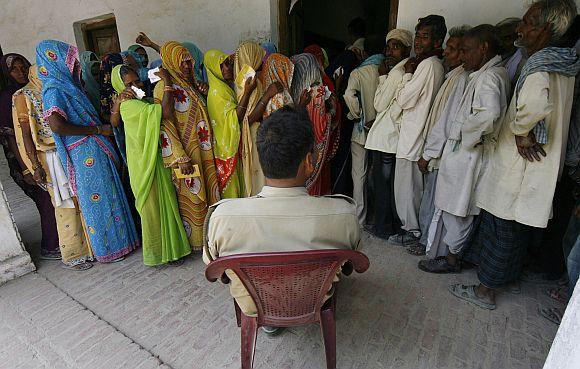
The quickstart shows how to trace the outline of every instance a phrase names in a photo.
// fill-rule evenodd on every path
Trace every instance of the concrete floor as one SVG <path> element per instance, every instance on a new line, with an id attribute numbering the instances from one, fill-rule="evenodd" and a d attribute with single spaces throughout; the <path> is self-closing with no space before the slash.
<path id="1" fill-rule="evenodd" d="M 123 261 L 115 264 L 96 264 L 91 270 L 81 273 L 63 270 L 57 262 L 36 262 L 39 271 L 0 287 L 0 368 L 239 368 L 239 333 L 227 288 L 219 283 L 209 283 L 203 275 L 204 266 L 199 255 L 190 256 L 181 267 L 150 268 L 143 265 L 140 252 L 136 252 Z M 477 281 L 473 271 L 451 276 L 437 276 L 420 272 L 416 266 L 418 258 L 406 254 L 402 249 L 364 235 L 363 250 L 371 260 L 371 268 L 365 274 L 349 276 L 340 283 L 337 315 L 338 368 L 487 368 L 492 369 L 541 368 L 558 327 L 538 316 L 538 305 L 552 305 L 542 292 L 546 286 L 523 284 L 520 296 L 505 293 L 498 296 L 498 309 L 492 312 L 483 310 L 452 297 L 446 289 L 450 283 Z M 260 333 L 257 344 L 255 369 L 287 368 L 325 368 L 324 352 L 320 330 L 315 325 L 287 330 L 281 336 L 270 338 Z M 5 170 L 0 167 L 0 179 L 5 187 L 25 243 L 32 249 L 38 248 L 39 235 L 38 216 L 33 206 L 8 178 Z"/>

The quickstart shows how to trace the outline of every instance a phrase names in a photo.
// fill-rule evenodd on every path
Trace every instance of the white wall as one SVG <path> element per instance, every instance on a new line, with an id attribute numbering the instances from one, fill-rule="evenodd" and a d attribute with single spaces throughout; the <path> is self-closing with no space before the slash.
<path id="1" fill-rule="evenodd" d="M 473 26 L 485 23 L 495 24 L 508 17 L 522 17 L 528 4 L 532 2 L 528 0 L 400 0 L 397 24 L 397 27 L 407 29 L 413 31 L 418 19 L 419 18 L 431 14 L 438 14 L 445 17 L 448 29 L 452 27 L 464 24 L 468 24 Z M 576 0 L 576 4 L 580 7 L 580 0 Z"/>
<path id="2" fill-rule="evenodd" d="M 2 36 L 0 42 L 4 53 L 13 52 L 21 53 L 29 58 L 33 56 L 36 44 L 43 39 L 52 38 L 75 44 L 73 26 L 74 22 L 114 12 L 117 23 L 121 48 L 125 49 L 132 44 L 139 31 L 145 32 L 153 39 L 161 42 L 171 40 L 195 42 L 204 52 L 210 48 L 220 48 L 226 51 L 233 51 L 240 41 L 249 39 L 262 40 L 270 38 L 270 2 L 266 0 L 27 0 L 7 1 L 2 0 L 2 11 L 0 11 L 0 29 Z"/>

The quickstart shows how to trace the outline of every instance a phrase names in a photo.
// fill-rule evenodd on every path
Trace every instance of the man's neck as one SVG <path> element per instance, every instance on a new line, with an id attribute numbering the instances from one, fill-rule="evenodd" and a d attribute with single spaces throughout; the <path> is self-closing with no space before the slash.
<path id="1" fill-rule="evenodd" d="M 266 178 L 265 182 L 266 186 L 280 188 L 304 187 L 305 187 L 306 183 L 303 179 L 296 178 L 282 179 L 274 179 Z"/>

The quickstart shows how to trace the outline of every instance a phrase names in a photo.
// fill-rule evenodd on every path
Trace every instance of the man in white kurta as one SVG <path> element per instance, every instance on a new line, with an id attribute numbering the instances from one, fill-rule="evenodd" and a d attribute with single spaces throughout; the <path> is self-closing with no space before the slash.
<path id="1" fill-rule="evenodd" d="M 385 51 L 386 60 L 379 66 L 379 84 L 374 97 L 374 105 L 377 115 L 368 133 L 365 147 L 372 156 L 373 168 L 372 173 L 374 214 L 373 219 L 375 223 L 367 230 L 377 237 L 386 239 L 398 230 L 398 220 L 394 200 L 394 180 L 395 160 L 398 138 L 398 131 L 402 110 L 394 101 L 397 89 L 405 74 L 404 65 L 408 59 L 413 39 L 413 35 L 410 31 L 401 29 L 394 29 L 387 34 L 386 39 L 387 45 Z"/>
<path id="2" fill-rule="evenodd" d="M 477 193 L 481 172 L 488 166 L 498 133 L 507 108 L 510 89 L 509 77 L 506 70 L 502 65 L 501 56 L 497 54 L 501 47 L 492 26 L 484 25 L 473 28 L 465 34 L 463 41 L 465 68 L 471 72 L 468 77 L 469 81 L 455 115 L 452 119 L 451 129 L 443 153 L 438 176 L 435 198 L 435 206 L 442 211 L 438 231 L 442 234 L 439 238 L 449 247 L 449 254 L 445 257 L 421 261 L 418 266 L 423 271 L 435 273 L 452 273 L 461 271 L 458 256 L 465 246 L 473 224 L 474 217 L 479 214 L 479 209 L 475 204 L 475 193 Z M 483 47 L 486 52 L 479 52 Z"/>
<path id="3" fill-rule="evenodd" d="M 442 43 L 447 31 L 443 17 L 433 15 L 420 19 L 417 26 L 414 45 L 417 57 L 409 60 L 405 65 L 405 74 L 399 90 L 396 96 L 396 102 L 403 110 L 399 133 L 399 138 L 397 147 L 395 171 L 395 201 L 398 214 L 402 224 L 402 232 L 389 238 L 389 242 L 396 245 L 409 246 L 416 244 L 421 234 L 419 223 L 419 210 L 423 188 L 423 177 L 418 167 L 417 162 L 421 156 L 424 143 L 423 134 L 432 103 L 443 82 L 445 73 L 443 65 L 440 59 Z"/>
<path id="4" fill-rule="evenodd" d="M 573 2 L 551 2 L 539 0 L 530 6 L 517 30 L 519 36 L 517 46 L 524 47 L 530 57 L 523 68 L 505 119 L 501 126 L 496 146 L 491 158 L 489 167 L 483 171 L 481 189 L 477 194 L 477 204 L 481 209 L 481 224 L 478 232 L 482 245 L 478 276 L 480 284 L 476 286 L 456 285 L 450 286 L 450 292 L 457 297 L 486 309 L 495 309 L 495 291 L 508 283 L 515 281 L 521 274 L 524 255 L 530 239 L 531 227 L 545 228 L 551 215 L 552 202 L 559 173 L 562 168 L 570 118 L 575 75 L 580 68 L 580 60 L 573 49 L 549 47 L 557 38 L 562 36 L 572 22 L 577 11 Z"/>
<path id="5" fill-rule="evenodd" d="M 365 202 L 366 193 L 365 189 L 366 185 L 367 167 L 367 153 L 365 146 L 367 135 L 364 125 L 375 120 L 376 114 L 374 106 L 374 99 L 379 79 L 378 67 L 379 62 L 383 60 L 376 57 L 382 50 L 381 46 L 373 45 L 373 38 L 366 38 L 365 45 L 369 52 L 376 53 L 370 57 L 358 68 L 353 70 L 349 78 L 348 85 L 345 91 L 344 98 L 346 104 L 349 110 L 348 115 L 348 119 L 354 122 L 351 140 L 351 145 L 352 167 L 351 171 L 353 183 L 353 198 L 357 205 L 357 215 L 361 226 L 365 224 L 366 219 L 367 209 Z"/>
<path id="6" fill-rule="evenodd" d="M 449 133 L 451 124 L 450 120 L 458 105 L 466 85 L 468 73 L 463 69 L 460 50 L 463 35 L 468 28 L 464 27 L 455 27 L 450 30 L 443 56 L 443 64 L 449 72 L 445 75 L 445 80 L 438 92 L 432 105 L 423 134 L 425 144 L 422 155 L 418 162 L 419 168 L 423 174 L 424 188 L 419 211 L 419 222 L 421 233 L 421 237 L 418 245 L 410 247 L 407 251 L 416 256 L 425 255 L 429 228 L 435 214 L 434 197 L 440 158 Z"/>

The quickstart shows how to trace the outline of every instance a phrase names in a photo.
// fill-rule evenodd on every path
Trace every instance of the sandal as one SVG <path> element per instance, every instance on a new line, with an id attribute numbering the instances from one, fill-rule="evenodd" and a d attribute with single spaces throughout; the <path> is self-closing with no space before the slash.
<path id="1" fill-rule="evenodd" d="M 183 265 L 184 261 L 184 259 L 178 259 L 180 260 L 170 261 L 166 264 L 169 266 L 176 267 Z"/>
<path id="2" fill-rule="evenodd" d="M 62 258 L 61 254 L 59 253 L 57 254 L 52 254 L 40 255 L 39 259 L 40 258 L 42 260 L 61 260 Z"/>
<path id="3" fill-rule="evenodd" d="M 480 307 L 484 309 L 492 310 L 496 310 L 496 304 L 488 302 L 478 297 L 475 291 L 476 286 L 474 285 L 467 286 L 462 284 L 456 284 L 448 287 L 449 292 L 455 296 L 463 300 L 467 301 Z"/>
<path id="4" fill-rule="evenodd" d="M 567 304 L 568 300 L 567 295 L 567 290 L 564 286 L 559 288 L 554 288 L 546 289 L 545 292 L 547 296 L 554 300 L 563 304 Z"/>
<path id="5" fill-rule="evenodd" d="M 426 255 L 426 246 L 421 244 L 417 244 L 417 245 L 410 246 L 407 250 L 408 253 L 415 256 L 422 256 Z"/>
<path id="6" fill-rule="evenodd" d="M 425 272 L 439 274 L 455 274 L 461 272 L 461 266 L 459 261 L 454 265 L 449 264 L 446 257 L 442 256 L 434 259 L 427 259 L 419 261 L 418 266 L 419 269 Z"/>
<path id="7" fill-rule="evenodd" d="M 62 267 L 64 269 L 75 271 L 85 271 L 92 268 L 93 266 L 93 264 L 88 262 L 84 262 L 86 263 L 83 263 L 75 265 L 71 265 L 63 264 Z"/>
<path id="8" fill-rule="evenodd" d="M 563 315 L 563 313 L 562 309 L 558 308 L 540 308 L 539 306 L 538 310 L 539 314 L 551 322 L 560 326 Z"/>

